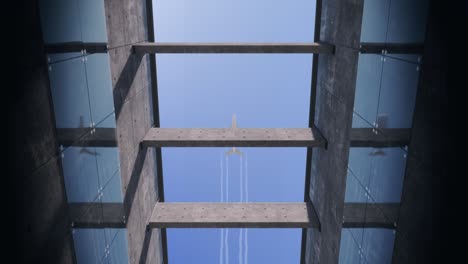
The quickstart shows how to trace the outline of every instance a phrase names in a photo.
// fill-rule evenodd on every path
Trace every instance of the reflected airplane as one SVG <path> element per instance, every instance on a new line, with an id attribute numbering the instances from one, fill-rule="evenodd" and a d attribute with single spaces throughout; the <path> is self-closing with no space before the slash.
<path id="1" fill-rule="evenodd" d="M 235 147 L 233 147 L 233 148 L 225 153 L 226 156 L 233 155 L 233 154 L 237 154 L 241 156 L 243 156 L 243 153 L 240 151 Z M 236 115 L 233 115 L 232 120 L 231 129 L 235 130 L 236 128 L 237 130 Z"/>
<path id="2" fill-rule="evenodd" d="M 100 154 L 96 152 L 98 151 L 92 151 L 85 147 L 81 147 L 80 152 L 78 153 L 82 154 L 83 153 L 96 156 Z M 80 116 L 79 124 L 79 128 L 84 128 L 84 125 L 83 116 Z"/>
<path id="3" fill-rule="evenodd" d="M 386 128 L 387 126 L 388 119 L 388 115 L 379 115 L 377 118 L 377 127 L 380 128 Z M 370 153 L 369 152 L 369 156 L 384 156 L 386 155 L 385 151 L 381 148 L 379 148 L 374 151 Z"/>

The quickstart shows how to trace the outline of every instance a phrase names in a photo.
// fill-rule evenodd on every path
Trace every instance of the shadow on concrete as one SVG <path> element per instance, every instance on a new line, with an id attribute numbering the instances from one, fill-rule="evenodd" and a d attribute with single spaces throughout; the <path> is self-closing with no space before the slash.
<path id="1" fill-rule="evenodd" d="M 139 263 L 141 264 L 145 264 L 147 260 L 148 251 L 150 242 L 151 240 L 152 232 L 152 228 L 150 228 L 147 226 L 146 226 L 144 239 L 143 242 L 141 251 L 140 256 Z"/>
<path id="2" fill-rule="evenodd" d="M 134 163 L 132 172 L 131 173 L 130 178 L 124 198 L 124 205 L 125 215 L 128 220 L 128 216 L 129 217 L 133 203 L 137 190 L 144 164 L 147 155 L 147 147 L 143 147 L 140 145 L 137 156 Z"/>
<path id="3" fill-rule="evenodd" d="M 128 57 L 126 62 L 116 83 L 113 91 L 114 93 L 114 103 L 116 120 L 118 120 L 122 107 L 130 91 L 130 89 L 137 73 L 143 57 L 143 54 L 139 54 L 131 53 Z"/>

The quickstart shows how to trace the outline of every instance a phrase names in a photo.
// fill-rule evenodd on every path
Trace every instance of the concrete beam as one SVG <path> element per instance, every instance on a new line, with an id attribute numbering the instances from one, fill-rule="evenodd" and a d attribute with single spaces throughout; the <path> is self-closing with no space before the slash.
<path id="1" fill-rule="evenodd" d="M 107 53 L 108 51 L 108 47 L 107 43 L 88 43 L 77 41 L 73 42 L 68 42 L 60 43 L 46 44 L 45 47 L 46 53 L 59 53 L 76 52 L 80 52 L 86 49 L 86 53 Z"/>
<path id="2" fill-rule="evenodd" d="M 114 128 L 95 128 L 91 134 L 91 128 L 57 128 L 57 134 L 58 140 L 60 145 L 67 146 L 79 146 L 86 147 L 90 146 L 95 147 L 117 147 L 117 142 Z"/>
<path id="3" fill-rule="evenodd" d="M 351 128 L 351 147 L 373 147 L 377 148 L 388 147 L 395 147 L 408 145 L 410 140 L 411 133 L 411 129 L 380 129 L 376 130 L 371 128 Z M 376 131 L 377 133 L 373 132 Z"/>
<path id="4" fill-rule="evenodd" d="M 170 128 L 151 128 L 142 141 L 143 146 L 154 147 L 248 147 L 326 147 L 326 141 L 315 128 L 238 128 L 234 129 L 230 128 L 184 128 L 180 129 Z"/>
<path id="5" fill-rule="evenodd" d="M 126 228 L 125 213 L 123 203 L 70 203 L 69 206 L 70 220 L 72 224 L 73 228 Z"/>
<path id="6" fill-rule="evenodd" d="M 145 42 L 132 45 L 134 52 L 139 54 L 170 53 L 321 53 L 330 54 L 334 53 L 334 46 L 330 44 L 318 42 L 310 43 L 161 43 Z"/>
<path id="7" fill-rule="evenodd" d="M 399 203 L 345 203 L 343 217 L 343 228 L 395 228 L 398 216 L 400 205 Z"/>
<path id="8" fill-rule="evenodd" d="M 319 227 L 318 219 L 312 206 L 305 203 L 158 203 L 153 211 L 153 216 L 150 221 L 152 225 L 165 228 L 172 227 L 218 227 L 222 225 L 240 225 L 245 224 L 255 228 L 255 224 L 264 225 L 279 223 L 278 225 L 285 225 L 286 219 L 293 225 L 307 221 L 313 227 Z M 125 213 L 123 203 L 69 203 L 70 220 L 74 228 L 126 228 Z M 344 203 L 343 228 L 394 228 L 397 221 L 400 204 L 396 203 L 381 203 L 377 204 L 363 203 Z M 231 215 L 237 215 L 235 219 L 241 219 L 234 223 L 229 223 L 232 219 Z M 305 206 L 308 211 L 301 211 Z M 285 214 L 290 218 L 284 218 Z M 242 218 L 243 214 L 247 218 Z"/>
<path id="9" fill-rule="evenodd" d="M 422 54 L 424 50 L 424 43 L 361 43 L 359 49 L 361 53 L 382 54 L 385 49 L 386 54 Z"/>
<path id="10" fill-rule="evenodd" d="M 154 209 L 148 225 L 152 228 L 320 228 L 320 224 L 318 219 L 311 204 L 303 203 L 157 203 Z"/>

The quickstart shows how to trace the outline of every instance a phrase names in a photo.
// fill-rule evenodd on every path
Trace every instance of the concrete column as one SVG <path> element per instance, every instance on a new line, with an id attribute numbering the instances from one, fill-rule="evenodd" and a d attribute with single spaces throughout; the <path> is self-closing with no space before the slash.
<path id="1" fill-rule="evenodd" d="M 128 251 L 130 263 L 162 263 L 162 259 L 160 239 L 160 231 L 147 232 L 146 227 L 158 197 L 156 179 L 156 169 L 155 154 L 153 149 L 140 148 L 140 143 L 152 124 L 151 93 L 151 87 L 148 56 L 137 55 L 132 52 L 132 45 L 144 41 L 148 41 L 146 17 L 146 0 L 125 0 L 121 1 L 105 0 L 105 10 L 113 91 L 113 95 L 116 118 L 116 136 L 120 157 L 120 165 L 124 198 L 124 209 L 127 216 Z"/>
<path id="2" fill-rule="evenodd" d="M 321 232 L 315 229 L 308 229 L 305 263 L 338 263 L 344 204 L 345 191 L 353 108 L 358 59 L 358 54 L 363 4 L 363 0 L 323 0 L 322 5 L 321 19 L 320 40 L 335 45 L 335 55 L 323 54 L 318 55 L 318 71 L 315 120 L 315 124 L 328 142 L 328 149 L 315 148 L 313 149 L 310 179 L 310 198 L 315 207 L 322 226 Z"/>

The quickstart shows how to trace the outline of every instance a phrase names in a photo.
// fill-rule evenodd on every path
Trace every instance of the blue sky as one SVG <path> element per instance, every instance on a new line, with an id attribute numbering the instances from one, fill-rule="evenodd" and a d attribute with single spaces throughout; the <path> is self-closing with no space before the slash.
<path id="1" fill-rule="evenodd" d="M 162 54 L 157 56 L 157 66 L 161 127 L 230 127 L 232 114 L 236 114 L 238 127 L 308 127 L 312 56 L 296 54 L 194 54 L 180 55 Z M 314 31 L 315 1 L 264 1 L 215 1 L 153 0 L 156 42 L 312 42 Z M 163 165 L 166 202 L 221 202 L 221 161 L 226 148 L 163 148 Z M 306 148 L 240 148 L 246 154 L 247 166 L 249 202 L 303 202 L 306 152 Z M 248 263 L 299 263 L 301 229 L 248 229 Z M 220 263 L 220 229 L 168 229 L 168 243 L 170 263 Z M 230 156 L 228 160 L 229 202 L 240 201 L 240 160 L 238 156 Z M 229 263 L 241 263 L 239 259 L 239 229 L 229 229 Z M 226 173 L 226 160 L 224 162 L 224 173 Z M 246 244 L 241 243 L 245 253 Z"/>

